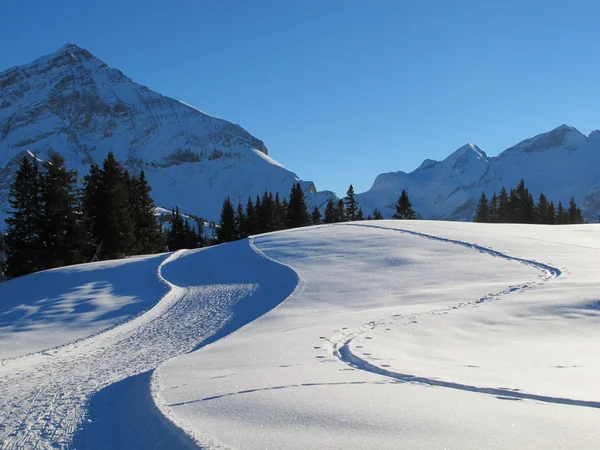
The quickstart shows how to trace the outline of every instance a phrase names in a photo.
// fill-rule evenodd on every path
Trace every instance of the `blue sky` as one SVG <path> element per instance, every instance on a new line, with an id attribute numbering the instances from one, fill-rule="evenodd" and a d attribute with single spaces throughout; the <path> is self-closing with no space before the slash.
<path id="1" fill-rule="evenodd" d="M 426 158 L 441 159 L 465 143 L 474 142 L 492 156 L 523 139 L 566 123 L 587 134 L 600 126 L 600 2 L 540 0 L 441 1 L 268 0 L 73 1 L 5 0 L 1 17 L 0 71 L 52 52 L 67 42 L 74 42 L 153 90 L 182 100 L 210 114 L 236 122 L 265 142 L 271 156 L 306 180 L 314 180 L 318 188 L 343 193 L 351 182 L 359 193 L 369 188 L 378 173 L 414 169 Z"/>

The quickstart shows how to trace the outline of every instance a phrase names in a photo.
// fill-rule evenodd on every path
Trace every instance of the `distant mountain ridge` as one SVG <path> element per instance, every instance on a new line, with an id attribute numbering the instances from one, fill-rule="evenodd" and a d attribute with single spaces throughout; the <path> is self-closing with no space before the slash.
<path id="1" fill-rule="evenodd" d="M 587 220 L 596 222 L 600 216 L 600 131 L 595 131 L 586 136 L 571 126 L 562 125 L 557 128 L 525 140 L 493 157 L 488 157 L 483 150 L 473 144 L 468 144 L 460 148 L 441 161 L 426 159 L 414 172 L 392 172 L 379 175 L 369 190 L 356 196 L 366 215 L 375 208 L 381 210 L 386 217 L 391 217 L 396 202 L 402 189 L 406 189 L 415 208 L 424 219 L 472 220 L 477 201 L 483 191 L 489 196 L 503 188 L 516 187 L 521 178 L 525 179 L 530 192 L 537 197 L 541 191 L 551 200 L 566 204 L 572 195 L 582 209 Z"/>
<path id="2" fill-rule="evenodd" d="M 101 163 L 109 152 L 114 152 L 117 159 L 134 171 L 145 168 L 157 205 L 168 207 L 179 205 L 182 210 L 217 220 L 224 197 L 229 195 L 234 202 L 246 200 L 267 190 L 287 196 L 293 183 L 301 182 L 311 204 L 321 206 L 332 193 L 317 193 L 313 183 L 300 180 L 296 175 L 269 157 L 265 144 L 236 124 L 210 116 L 180 101 L 162 95 L 134 82 L 117 69 L 113 69 L 84 49 L 70 42 L 54 53 L 22 66 L 12 68 L 0 73 L 0 229 L 7 210 L 7 192 L 16 168 L 28 150 L 41 159 L 45 159 L 49 152 L 55 151 L 65 157 L 68 166 L 79 170 L 81 176 L 86 174 L 91 163 Z"/>

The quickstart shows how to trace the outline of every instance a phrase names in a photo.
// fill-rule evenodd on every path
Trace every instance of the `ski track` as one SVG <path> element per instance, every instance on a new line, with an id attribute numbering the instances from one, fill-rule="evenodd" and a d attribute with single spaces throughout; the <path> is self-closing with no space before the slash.
<path id="1" fill-rule="evenodd" d="M 377 328 L 397 325 L 414 323 L 417 318 L 424 315 L 436 315 L 447 314 L 455 310 L 467 307 L 474 307 L 486 303 L 499 300 L 506 295 L 531 289 L 544 283 L 562 276 L 561 270 L 548 264 L 522 258 L 514 257 L 496 250 L 468 242 L 436 236 L 410 230 L 375 225 L 357 224 L 344 224 L 348 226 L 372 228 L 412 235 L 436 241 L 448 243 L 465 247 L 496 257 L 534 267 L 540 271 L 541 275 L 537 280 L 511 286 L 504 290 L 496 293 L 491 293 L 473 301 L 463 302 L 448 308 L 441 308 L 411 315 L 397 315 L 391 318 L 368 322 L 356 330 L 343 330 L 328 340 L 333 356 L 352 368 L 369 372 L 387 377 L 400 382 L 408 382 L 492 395 L 503 399 L 520 400 L 527 399 L 542 402 L 596 408 L 600 408 L 600 402 L 548 396 L 523 392 L 516 389 L 481 387 L 408 374 L 395 372 L 371 363 L 352 352 L 351 343 L 354 339 Z"/>
<path id="2" fill-rule="evenodd" d="M 256 287 L 250 284 L 242 284 L 180 287 L 172 284 L 162 276 L 162 268 L 182 256 L 187 251 L 180 251 L 171 255 L 158 266 L 157 277 L 171 289 L 154 307 L 129 321 L 96 335 L 53 349 L 1 361 L 0 368 L 0 449 L 30 449 L 69 448 L 74 434 L 85 420 L 87 402 L 93 394 L 105 387 L 129 377 L 154 369 L 162 362 L 190 351 L 216 331 L 213 324 L 227 321 L 229 308 L 236 299 L 253 291 Z M 525 291 L 562 275 L 561 269 L 536 261 L 514 257 L 492 249 L 463 241 L 449 239 L 409 230 L 362 224 L 345 224 L 408 234 L 428 239 L 462 246 L 490 255 L 534 267 L 542 273 L 539 278 L 471 301 L 414 315 L 400 316 L 368 322 L 356 330 L 344 330 L 328 340 L 332 354 L 349 367 L 381 375 L 398 381 L 465 390 L 514 399 L 529 399 L 541 401 L 599 408 L 598 402 L 541 396 L 508 389 L 479 387 L 393 372 L 374 365 L 352 353 L 349 345 L 353 339 L 378 327 L 405 323 L 425 314 L 446 314 L 454 310 L 497 300 L 508 294 Z M 249 239 L 250 245 L 255 252 L 264 255 Z M 201 301 L 209 297 L 211 302 Z"/>
<path id="3" fill-rule="evenodd" d="M 4 360 L 0 366 L 0 449 L 29 449 L 70 448 L 74 434 L 85 420 L 87 403 L 92 395 L 108 385 L 155 368 L 162 362 L 191 350 L 218 329 L 215 325 L 227 322 L 231 304 L 256 288 L 249 284 L 178 287 L 173 285 L 162 277 L 162 268 L 186 252 L 182 251 L 173 254 L 159 265 L 157 275 L 171 290 L 151 309 L 127 322 L 97 335 L 60 347 L 20 357 Z"/>

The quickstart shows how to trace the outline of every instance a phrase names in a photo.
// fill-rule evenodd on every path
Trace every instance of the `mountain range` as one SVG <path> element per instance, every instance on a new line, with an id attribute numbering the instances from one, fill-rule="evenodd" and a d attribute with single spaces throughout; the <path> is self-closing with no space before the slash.
<path id="1" fill-rule="evenodd" d="M 485 152 L 473 144 L 464 145 L 441 161 L 427 159 L 413 172 L 392 172 L 378 175 L 371 189 L 356 197 L 366 212 L 378 207 L 387 217 L 393 214 L 395 204 L 402 189 L 406 189 L 415 208 L 424 219 L 471 220 L 477 202 L 483 191 L 490 198 L 494 192 L 498 193 L 502 187 L 516 187 L 522 177 L 533 196 L 537 196 L 542 192 L 551 200 L 565 204 L 573 197 L 582 209 L 587 220 L 597 221 L 600 216 L 600 131 L 595 131 L 586 136 L 573 127 L 562 125 L 555 129 L 523 141 L 494 157 L 488 157 Z"/>
<path id="2" fill-rule="evenodd" d="M 236 204 L 267 191 L 287 196 L 293 183 L 300 182 L 307 196 L 309 206 L 323 208 L 328 199 L 337 197 L 331 191 L 318 191 L 312 182 L 303 180 L 270 157 L 264 143 L 236 124 L 213 117 L 178 100 L 162 95 L 134 82 L 117 69 L 111 68 L 88 51 L 71 43 L 50 54 L 25 65 L 0 72 L 0 223 L 6 215 L 8 187 L 23 156 L 31 154 L 43 160 L 52 152 L 58 152 L 66 159 L 67 165 L 85 175 L 90 164 L 100 163 L 110 151 L 131 171 L 146 170 L 157 206 L 170 208 L 177 205 L 184 211 L 217 220 L 224 197 L 229 196 Z M 571 126 L 564 125 L 526 140 L 491 158 L 473 143 L 463 146 L 441 161 L 426 159 L 415 171 L 385 173 L 378 176 L 368 191 L 356 196 L 366 216 L 376 208 L 390 218 L 400 193 L 405 188 L 421 217 L 430 219 L 471 220 L 479 196 L 516 186 L 522 177 L 534 196 L 543 191 L 549 199 L 566 203 L 573 196 L 589 221 L 597 221 L 600 214 L 600 130 L 586 136 Z"/>

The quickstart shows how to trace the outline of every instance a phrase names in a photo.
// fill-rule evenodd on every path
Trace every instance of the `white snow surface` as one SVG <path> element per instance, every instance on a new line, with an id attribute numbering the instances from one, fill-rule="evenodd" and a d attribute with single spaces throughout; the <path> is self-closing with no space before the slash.
<path id="1" fill-rule="evenodd" d="M 122 449 L 129 448 L 572 448 L 593 448 L 600 438 L 600 354 L 598 350 L 600 225 L 556 226 L 500 225 L 419 221 L 375 221 L 304 228 L 269 234 L 205 249 L 57 269 L 0 284 L 0 449 L 33 448 Z"/>
<path id="2" fill-rule="evenodd" d="M 216 443 L 231 448 L 428 448 L 590 448 L 598 444 L 600 395 L 597 381 L 600 358 L 598 347 L 598 251 L 600 247 L 600 226 L 548 227 L 384 221 L 298 230 L 256 238 L 253 244 L 268 256 L 296 270 L 301 283 L 284 303 L 233 335 L 200 350 L 162 364 L 154 375 L 158 405 L 166 414 L 208 448 Z M 200 433 L 211 435 L 206 442 Z"/>

